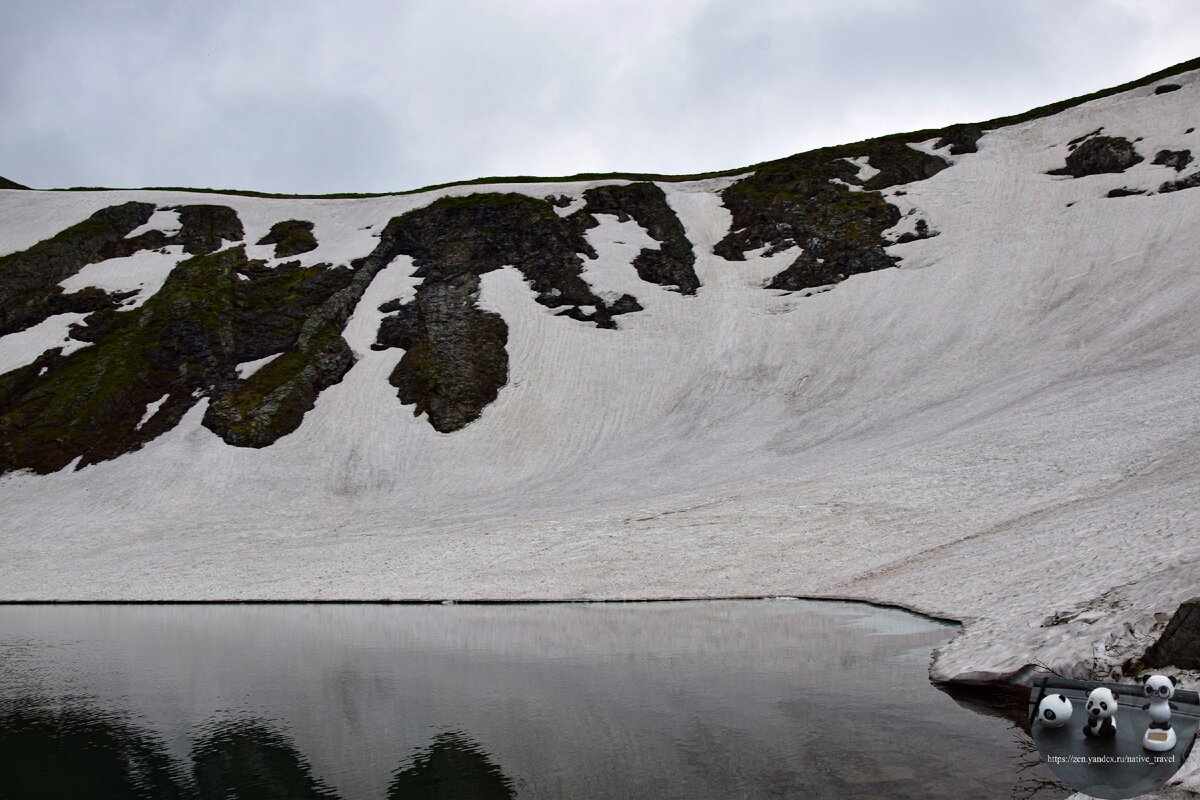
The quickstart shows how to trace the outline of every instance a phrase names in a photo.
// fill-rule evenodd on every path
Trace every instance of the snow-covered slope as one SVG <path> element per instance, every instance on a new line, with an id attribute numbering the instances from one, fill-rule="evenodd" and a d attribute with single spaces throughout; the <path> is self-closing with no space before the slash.
<path id="1" fill-rule="evenodd" d="M 561 316 L 535 295 L 517 264 L 481 274 L 476 314 L 497 313 L 506 327 L 507 379 L 474 422 L 444 434 L 402 402 L 390 380 L 405 348 L 372 349 L 387 302 L 413 303 L 423 276 L 413 255 L 395 255 L 373 276 L 341 331 L 355 360 L 338 382 L 321 389 L 297 428 L 264 447 L 233 447 L 203 424 L 211 398 L 148 390 L 136 413 L 135 449 L 45 474 L 18 468 L 0 478 L 0 599 L 599 598 L 783 595 L 854 597 L 896 603 L 969 623 L 933 666 L 935 678 L 1008 676 L 1037 661 L 1074 673 L 1103 672 L 1140 652 L 1179 602 L 1200 589 L 1200 310 L 1200 190 L 1158 191 L 1200 170 L 1152 163 L 1160 150 L 1200 152 L 1200 71 L 1171 77 L 1180 89 L 1157 95 L 1153 84 L 981 135 L 976 151 L 953 155 L 933 139 L 909 143 L 952 164 L 933 176 L 880 190 L 901 217 L 883 236 L 920 235 L 886 249 L 899 265 L 792 292 L 763 288 L 804 253 L 786 240 L 734 262 L 714 253 L 735 222 L 722 193 L 745 176 L 659 184 L 695 252 L 696 293 L 638 276 L 637 253 L 669 246 L 628 215 L 598 213 L 583 235 L 597 257 L 583 259 L 582 279 L 606 305 L 629 293 L 643 309 L 616 317 L 616 330 Z M 25 250 L 104 208 L 134 200 L 159 209 L 140 230 L 178 231 L 177 206 L 217 202 L 237 212 L 250 259 L 341 267 L 373 253 L 389 220 L 445 197 L 497 192 L 569 198 L 555 214 L 570 221 L 586 190 L 609 182 L 453 187 L 423 194 L 342 200 L 294 200 L 152 191 L 62 192 L 0 191 L 0 253 Z M 131 292 L 117 314 L 144 309 L 183 256 L 178 243 L 88 265 L 61 286 Z M 58 342 L 79 353 L 101 346 L 66 338 L 82 313 L 63 312 L 0 338 L 0 370 L 19 370 Z M 1143 160 L 1121 172 L 1048 176 L 1095 130 L 1129 141 Z M 281 260 L 260 240 L 275 222 L 312 220 L 317 249 Z M 837 191 L 869 193 L 878 164 L 856 156 Z M 227 369 L 232 384 L 266 374 L 284 360 L 264 352 Z M 1151 194 L 1107 197 L 1125 188 Z M 5 446 L 25 431 L 9 426 Z"/>

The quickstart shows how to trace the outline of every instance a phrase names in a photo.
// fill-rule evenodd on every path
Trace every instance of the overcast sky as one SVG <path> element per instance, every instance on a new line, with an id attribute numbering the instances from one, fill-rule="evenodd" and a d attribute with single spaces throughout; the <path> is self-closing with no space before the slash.
<path id="1" fill-rule="evenodd" d="M 304 0 L 77 0 L 0 0 L 0 175 L 34 187 L 186 185 L 288 192 L 389 191 L 482 176 L 619 170 L 682 173 L 732 168 L 820 146 L 903 130 L 989 118 L 1114 85 L 1200 55 L 1200 19 L 1193 0 L 977 0 L 741 0 L 346 0 L 323 2 Z"/>

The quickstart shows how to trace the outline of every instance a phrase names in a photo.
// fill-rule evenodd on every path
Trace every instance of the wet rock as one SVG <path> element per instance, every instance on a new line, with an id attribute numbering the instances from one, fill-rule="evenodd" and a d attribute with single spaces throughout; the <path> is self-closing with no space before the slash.
<path id="1" fill-rule="evenodd" d="M 1156 165 L 1168 166 L 1179 172 L 1186 168 L 1187 165 L 1193 161 L 1193 157 L 1188 149 L 1176 150 L 1169 150 L 1165 149 L 1157 152 L 1152 163 Z"/>
<path id="2" fill-rule="evenodd" d="M 1200 669 L 1200 596 L 1186 601 L 1179 606 L 1160 638 L 1147 651 L 1142 659 L 1145 665 L 1151 667 L 1173 666 L 1182 669 Z"/>
<path id="3" fill-rule="evenodd" d="M 292 220 L 286 220 L 274 224 L 266 236 L 258 241 L 257 245 L 264 245 L 275 244 L 275 258 L 284 258 L 312 251 L 318 247 L 318 243 L 313 233 L 314 223 L 310 221 Z"/>
<path id="4" fill-rule="evenodd" d="M 1064 167 L 1048 171 L 1049 175 L 1069 175 L 1075 178 L 1098 174 L 1119 173 L 1144 160 L 1137 152 L 1132 142 L 1122 137 L 1104 136 L 1092 136 L 1081 143 L 1068 155 Z"/>
<path id="5" fill-rule="evenodd" d="M 627 185 L 604 186 L 588 189 L 584 194 L 586 204 L 583 211 L 588 214 L 613 214 L 622 220 L 631 218 L 661 244 L 659 250 L 643 249 L 635 259 L 633 265 L 643 281 L 673 288 L 688 296 L 694 294 L 701 284 L 694 270 L 695 256 L 682 224 L 667 202 L 665 192 L 653 183 L 641 182 Z"/>
<path id="6" fill-rule="evenodd" d="M 107 250 L 149 219 L 156 208 L 149 203 L 130 202 L 101 209 L 87 219 L 26 250 L 0 257 L 0 335 L 22 330 L 37 324 L 51 315 L 76 308 L 86 312 L 111 302 L 98 294 L 66 296 L 58 284 L 87 265 L 105 259 Z"/>

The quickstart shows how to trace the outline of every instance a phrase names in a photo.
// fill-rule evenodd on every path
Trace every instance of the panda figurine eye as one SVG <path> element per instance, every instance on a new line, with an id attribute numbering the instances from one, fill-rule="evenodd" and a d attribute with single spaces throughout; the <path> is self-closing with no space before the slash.
<path id="1" fill-rule="evenodd" d="M 1144 688 L 1145 695 L 1149 696 L 1153 696 L 1156 692 L 1155 688 L 1147 684 Z"/>
<path id="2" fill-rule="evenodd" d="M 1101 710 L 1106 710 L 1109 708 L 1108 707 L 1107 703 L 1102 701 L 1099 705 L 1100 705 Z"/>

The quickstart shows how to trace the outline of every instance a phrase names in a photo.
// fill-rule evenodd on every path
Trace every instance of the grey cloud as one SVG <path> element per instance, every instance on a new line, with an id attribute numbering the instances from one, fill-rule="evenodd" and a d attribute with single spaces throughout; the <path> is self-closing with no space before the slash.
<path id="1" fill-rule="evenodd" d="M 1151 4 L 1122 0 L 1079 0 L 1061 3 L 924 0 L 736 3 L 729 0 L 680 0 L 673 3 L 427 0 L 326 3 L 313 0 L 183 3 L 48 1 L 0 8 L 0 174 L 33 186 L 184 184 L 295 192 L 384 191 L 486 175 L 623 170 L 685 172 L 735 167 L 813 147 L 929 125 L 997 116 L 1110 85 L 1197 55 L 1186 49 L 1200 39 L 1200 21 L 1181 0 Z"/>

